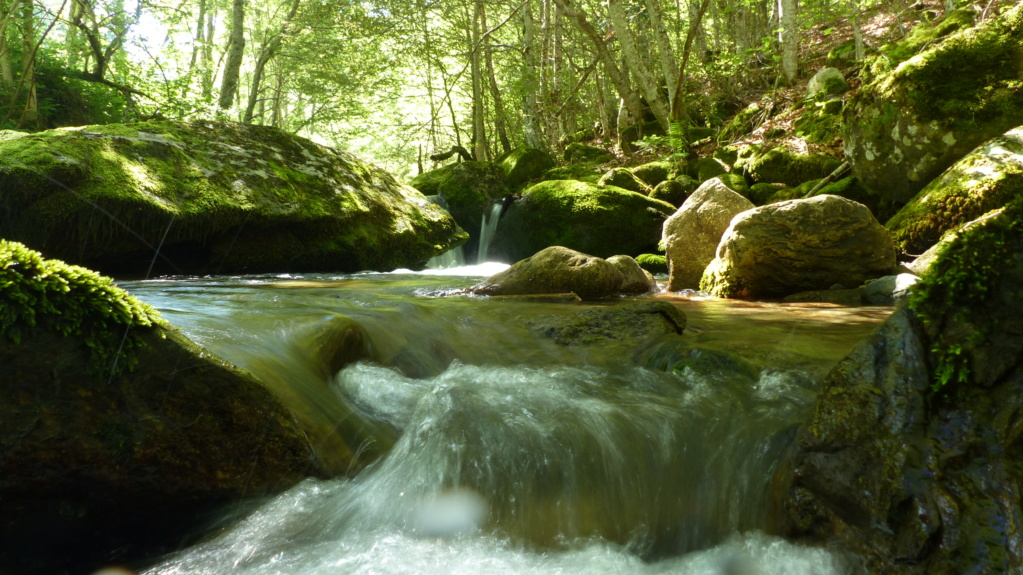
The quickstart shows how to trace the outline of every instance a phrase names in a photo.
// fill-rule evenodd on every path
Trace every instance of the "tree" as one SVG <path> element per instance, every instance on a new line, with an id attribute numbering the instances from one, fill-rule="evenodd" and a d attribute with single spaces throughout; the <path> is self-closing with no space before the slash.
<path id="1" fill-rule="evenodd" d="M 245 31 L 244 27 L 245 15 L 245 0 L 233 0 L 232 5 L 231 31 L 227 49 L 227 58 L 223 74 L 218 104 L 221 109 L 226 110 L 232 107 L 239 85 L 245 46 Z"/>
<path id="2" fill-rule="evenodd" d="M 798 8 L 798 0 L 778 0 L 781 24 L 782 66 L 783 74 L 790 85 L 795 82 L 798 72 L 798 48 L 799 36 L 797 12 Z"/>

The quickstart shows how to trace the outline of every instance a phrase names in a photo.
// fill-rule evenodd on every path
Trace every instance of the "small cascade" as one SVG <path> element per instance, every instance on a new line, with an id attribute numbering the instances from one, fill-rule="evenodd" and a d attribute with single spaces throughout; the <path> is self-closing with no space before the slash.
<path id="1" fill-rule="evenodd" d="M 504 205 L 504 200 L 499 200 L 494 202 L 489 213 L 484 215 L 481 223 L 481 227 L 478 244 L 478 249 L 476 259 L 476 263 L 481 263 L 486 262 L 491 241 L 496 230 Z"/>
<path id="2" fill-rule="evenodd" d="M 462 246 L 458 246 L 442 253 L 428 260 L 426 268 L 435 270 L 455 268 L 465 266 L 466 262 Z"/>

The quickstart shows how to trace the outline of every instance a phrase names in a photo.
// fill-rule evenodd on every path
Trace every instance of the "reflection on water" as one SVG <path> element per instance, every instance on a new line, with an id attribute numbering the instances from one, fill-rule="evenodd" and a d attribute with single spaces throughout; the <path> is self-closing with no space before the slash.
<path id="1" fill-rule="evenodd" d="M 842 562 L 825 551 L 798 547 L 762 533 L 773 528 L 771 480 L 774 468 L 812 402 L 823 374 L 888 314 L 887 310 L 747 304 L 666 296 L 689 316 L 687 332 L 624 345 L 561 346 L 532 334 L 526 324 L 529 318 L 614 303 L 539 303 L 448 295 L 480 279 L 471 275 L 363 274 L 346 276 L 252 277 L 140 282 L 125 286 L 161 311 L 192 338 L 258 376 L 282 398 L 312 432 L 321 456 L 329 460 L 342 436 L 394 447 L 372 467 L 347 480 L 307 481 L 275 499 L 215 539 L 170 558 L 149 572 L 156 574 L 243 573 L 845 573 Z M 666 373 L 644 367 L 645 357 L 664 344 L 738 354 L 759 373 L 747 378 L 688 369 Z"/>

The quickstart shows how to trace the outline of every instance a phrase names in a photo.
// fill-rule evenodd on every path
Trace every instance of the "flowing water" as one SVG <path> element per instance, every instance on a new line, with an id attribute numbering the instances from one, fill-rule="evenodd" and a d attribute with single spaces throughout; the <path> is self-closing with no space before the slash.
<path id="1" fill-rule="evenodd" d="M 671 299 L 689 318 L 684 335 L 654 335 L 641 341 L 562 346 L 529 328 L 532 319 L 618 303 L 585 303 L 471 297 L 454 293 L 497 271 L 492 265 L 427 273 L 279 276 L 159 280 L 124 284 L 132 293 L 152 304 L 194 340 L 256 375 L 286 403 L 306 426 L 322 460 L 343 469 L 342 445 L 356 436 L 367 450 L 385 453 L 374 465 L 346 479 L 305 481 L 199 545 L 161 560 L 147 574 L 532 573 L 838 574 L 850 571 L 841 557 L 767 535 L 774 524 L 772 478 L 779 460 L 811 405 L 824 373 L 885 317 L 888 310 L 769 305 Z M 666 350 L 698 350 L 686 357 L 712 358 L 667 372 L 652 367 Z"/>

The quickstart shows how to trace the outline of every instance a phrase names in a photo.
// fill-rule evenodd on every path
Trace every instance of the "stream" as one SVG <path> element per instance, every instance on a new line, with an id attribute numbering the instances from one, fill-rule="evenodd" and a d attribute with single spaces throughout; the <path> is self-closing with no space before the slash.
<path id="1" fill-rule="evenodd" d="M 297 415 L 326 466 L 343 473 L 351 437 L 363 438 L 359 448 L 384 454 L 372 465 L 346 479 L 310 479 L 225 521 L 216 534 L 174 555 L 157 559 L 145 573 L 152 575 L 275 574 L 665 573 L 738 575 L 851 573 L 854 567 L 828 550 L 794 545 L 770 534 L 775 523 L 773 475 L 799 424 L 806 416 L 826 372 L 890 313 L 890 309 L 733 302 L 662 294 L 590 303 L 471 297 L 457 292 L 500 270 L 495 263 L 439 271 L 332 275 L 320 274 L 161 279 L 120 284 L 201 345 L 254 374 Z M 656 334 L 643 339 L 564 346 L 530 328 L 531 319 L 654 298 L 669 300 L 689 318 L 684 334 Z M 672 371 L 657 370 L 658 360 L 682 349 L 699 361 Z"/>

